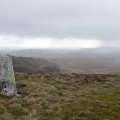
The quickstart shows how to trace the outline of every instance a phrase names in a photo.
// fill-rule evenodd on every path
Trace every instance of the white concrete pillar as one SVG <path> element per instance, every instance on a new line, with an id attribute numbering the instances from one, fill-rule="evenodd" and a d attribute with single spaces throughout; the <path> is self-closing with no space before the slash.
<path id="1" fill-rule="evenodd" d="M 17 90 L 16 85 L 14 72 L 13 68 L 12 59 L 10 55 L 2 54 L 0 54 L 0 93 L 7 96 L 12 96 L 17 95 Z"/>

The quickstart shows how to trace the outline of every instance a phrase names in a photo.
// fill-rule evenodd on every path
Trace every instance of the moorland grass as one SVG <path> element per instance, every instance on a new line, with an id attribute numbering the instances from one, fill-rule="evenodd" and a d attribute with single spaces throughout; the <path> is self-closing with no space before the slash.
<path id="1" fill-rule="evenodd" d="M 18 73 L 20 74 L 16 74 L 16 79 L 18 91 L 21 95 L 20 97 L 7 97 L 0 95 L 0 120 L 120 120 L 120 76 L 118 75 L 90 75 L 68 74 L 62 74 L 46 75 L 30 74 L 26 74 Z"/>

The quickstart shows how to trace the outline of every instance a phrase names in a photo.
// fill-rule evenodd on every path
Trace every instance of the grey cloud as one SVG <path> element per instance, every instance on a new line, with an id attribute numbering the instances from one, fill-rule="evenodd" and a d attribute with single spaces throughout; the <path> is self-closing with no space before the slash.
<path id="1" fill-rule="evenodd" d="M 103 40 L 119 40 L 120 38 L 119 32 L 120 30 L 120 1 L 118 0 L 65 0 L 14 0 L 0 0 L 0 34 L 16 34 L 22 36 L 29 36 L 56 37 L 60 38 L 58 37 L 89 38 L 95 38 Z"/>

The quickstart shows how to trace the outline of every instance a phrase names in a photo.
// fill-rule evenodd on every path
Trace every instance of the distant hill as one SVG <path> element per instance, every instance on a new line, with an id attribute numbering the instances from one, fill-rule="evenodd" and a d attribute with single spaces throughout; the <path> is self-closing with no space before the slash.
<path id="1" fill-rule="evenodd" d="M 84 58 L 62 59 L 41 59 L 37 58 L 23 57 L 12 57 L 13 61 L 14 68 L 15 72 L 32 73 L 50 74 L 57 73 L 71 73 L 88 74 L 120 74 L 120 59 L 114 59 L 92 58 L 90 59 L 86 58 L 82 59 Z"/>
<path id="2" fill-rule="evenodd" d="M 53 62 L 50 62 L 46 60 L 34 58 L 20 57 L 12 57 L 13 61 L 13 64 L 15 72 L 19 72 L 32 73 L 43 73 L 41 74 L 50 73 L 60 73 L 60 71 L 57 65 L 52 63 Z"/>
<path id="3" fill-rule="evenodd" d="M 89 49 L 69 50 L 55 49 L 57 50 L 51 49 L 40 49 L 16 50 L 12 50 L 8 52 L 10 54 L 14 56 L 13 59 L 15 71 L 20 72 L 24 72 L 43 73 L 54 73 L 58 72 L 67 73 L 71 73 L 90 74 L 120 74 L 120 55 L 119 53 L 120 49 L 118 48 L 95 48 L 93 49 Z"/>
<path id="4" fill-rule="evenodd" d="M 32 57 L 36 58 L 49 59 L 53 59 L 68 58 L 68 59 L 71 58 L 69 59 L 74 58 L 120 58 L 120 51 L 119 53 L 120 49 L 118 48 L 106 48 L 102 47 L 104 48 L 96 48 L 80 49 L 72 50 L 56 49 L 31 49 L 21 50 L 17 50 L 5 51 L 8 53 L 14 56 L 21 57 Z"/>

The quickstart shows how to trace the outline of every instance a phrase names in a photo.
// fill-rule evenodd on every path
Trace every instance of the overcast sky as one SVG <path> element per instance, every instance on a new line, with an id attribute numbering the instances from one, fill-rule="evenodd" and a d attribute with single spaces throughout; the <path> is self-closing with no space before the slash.
<path id="1" fill-rule="evenodd" d="M 108 47 L 119 47 L 120 43 L 120 0 L 0 0 L 0 47 L 3 48 L 18 48 L 16 47 L 23 48 L 85 48 Z"/>

